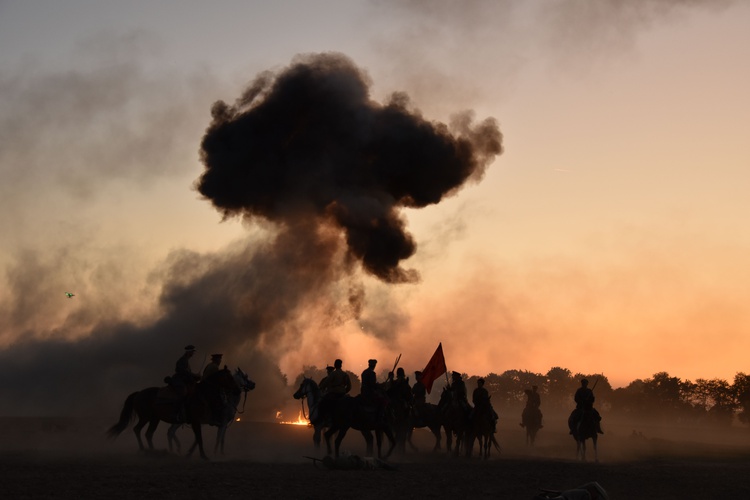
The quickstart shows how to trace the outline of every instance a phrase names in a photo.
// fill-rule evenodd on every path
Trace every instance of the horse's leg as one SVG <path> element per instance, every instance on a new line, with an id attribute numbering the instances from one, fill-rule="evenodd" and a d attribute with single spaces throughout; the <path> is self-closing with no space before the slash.
<path id="1" fill-rule="evenodd" d="M 314 432 L 313 437 L 314 447 L 317 451 L 320 447 L 321 441 L 321 432 L 322 430 L 320 426 L 314 426 Z"/>
<path id="2" fill-rule="evenodd" d="M 153 441 L 153 436 L 157 427 L 159 423 L 159 418 L 154 416 L 150 421 L 147 429 L 145 435 L 149 448 L 149 449 L 154 450 Z"/>
<path id="3" fill-rule="evenodd" d="M 324 434 L 326 442 L 327 448 L 327 454 L 330 455 L 332 454 L 331 438 L 336 431 L 337 431 L 337 427 L 330 427 Z"/>
<path id="4" fill-rule="evenodd" d="M 373 457 L 373 439 L 372 432 L 368 430 L 362 430 L 361 432 L 366 442 L 366 448 L 365 457 Z"/>
<path id="5" fill-rule="evenodd" d="M 453 438 L 451 429 L 445 428 L 446 434 L 446 445 L 447 453 L 451 454 L 452 448 L 452 442 Z"/>
<path id="6" fill-rule="evenodd" d="M 144 451 L 144 446 L 140 434 L 140 432 L 146 424 L 148 420 L 140 416 L 138 423 L 134 426 L 133 431 L 135 434 L 139 447 L 140 451 Z"/>
<path id="7" fill-rule="evenodd" d="M 382 458 L 382 431 L 376 429 L 375 434 L 378 453 L 378 458 Z"/>
<path id="8" fill-rule="evenodd" d="M 599 463 L 598 462 L 598 458 L 597 439 L 598 437 L 596 433 L 592 436 L 593 449 L 594 451 L 595 462 Z"/>
<path id="9" fill-rule="evenodd" d="M 216 440 L 214 450 L 214 454 L 221 453 L 223 456 L 224 452 L 224 434 L 226 431 L 226 425 L 221 425 L 217 427 Z"/>
<path id="10" fill-rule="evenodd" d="M 335 440 L 335 457 L 338 458 L 339 456 L 339 452 L 341 443 L 343 440 L 348 430 L 348 427 L 344 427 L 342 428 L 341 428 Z M 371 442 L 370 444 L 370 450 L 371 448 Z"/>
<path id="11" fill-rule="evenodd" d="M 409 445 L 411 450 L 417 453 L 418 449 L 413 443 L 412 440 L 413 431 L 413 428 L 412 428 L 407 432 L 406 437 L 406 441 Z"/>
<path id="12" fill-rule="evenodd" d="M 389 440 L 390 445 L 388 450 L 384 458 L 388 458 L 390 456 L 394 449 L 396 445 L 396 441 L 394 436 L 392 432 L 386 427 L 382 431 L 386 436 Z"/>
<path id="13" fill-rule="evenodd" d="M 209 460 L 204 450 L 202 436 L 202 431 L 201 424 L 197 422 L 193 422 L 191 425 L 194 435 L 194 442 L 191 446 L 186 455 L 187 457 L 191 456 L 197 446 L 200 456 L 202 459 Z"/>
<path id="14" fill-rule="evenodd" d="M 441 433 L 441 428 L 442 427 L 439 426 L 435 427 L 430 427 L 431 432 L 432 432 L 436 439 L 435 445 L 433 449 L 433 451 L 437 451 L 441 449 L 441 442 L 442 438 Z"/>
<path id="15" fill-rule="evenodd" d="M 179 428 L 181 424 L 177 423 L 172 423 L 167 432 L 168 441 L 169 447 L 169 451 L 172 452 L 173 450 L 173 442 L 178 454 L 180 453 L 180 447 L 181 449 L 180 443 L 176 435 L 176 433 Z"/>

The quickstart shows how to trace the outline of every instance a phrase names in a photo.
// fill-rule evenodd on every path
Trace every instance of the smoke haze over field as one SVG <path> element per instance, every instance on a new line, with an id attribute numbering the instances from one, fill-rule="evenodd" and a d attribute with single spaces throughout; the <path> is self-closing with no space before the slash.
<path id="1" fill-rule="evenodd" d="M 110 413 L 131 390 L 162 383 L 186 343 L 199 346 L 193 369 L 216 350 L 256 379 L 255 403 L 289 395 L 284 375 L 293 378 L 307 365 L 325 366 L 338 356 L 357 374 L 371 356 L 387 366 L 400 353 L 406 370 L 421 369 L 441 341 L 449 368 L 481 375 L 513 368 L 543 373 L 553 366 L 606 374 L 615 386 L 665 370 L 684 379 L 730 377 L 746 368 L 750 244 L 744 214 L 748 213 L 746 133 L 750 9 L 739 1 L 476 1 L 292 3 L 292 8 L 228 3 L 194 6 L 174 18 L 175 2 L 42 2 L 0 5 L 0 235 L 0 366 L 2 414 L 96 413 L 104 403 Z"/>

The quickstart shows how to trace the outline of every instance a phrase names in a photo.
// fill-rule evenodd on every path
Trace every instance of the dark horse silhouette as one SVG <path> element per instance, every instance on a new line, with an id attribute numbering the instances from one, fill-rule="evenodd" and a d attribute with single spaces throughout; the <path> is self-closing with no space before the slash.
<path id="1" fill-rule="evenodd" d="M 414 428 L 426 428 L 430 430 L 436 439 L 433 451 L 441 450 L 441 440 L 442 442 L 441 430 L 443 426 L 442 415 L 437 405 L 429 403 L 417 403 L 414 407 L 411 417 L 411 423 L 406 438 L 409 445 L 413 451 L 418 451 L 418 448 L 412 443 L 411 439 Z"/>
<path id="2" fill-rule="evenodd" d="M 152 437 L 160 421 L 164 421 L 172 424 L 181 424 L 177 418 L 177 407 L 174 401 L 162 402 L 157 395 L 165 388 L 157 387 L 152 387 L 132 393 L 126 399 L 121 412 L 119 421 L 107 431 L 109 437 L 114 438 L 127 428 L 135 413 L 139 421 L 133 429 L 141 451 L 145 449 L 139 433 L 148 422 L 146 437 L 149 449 L 153 449 Z M 221 392 L 234 390 L 237 386 L 235 380 L 230 371 L 226 367 L 212 375 L 202 382 L 196 384 L 194 391 L 185 398 L 185 409 L 186 423 L 190 424 L 196 440 L 188 452 L 188 456 L 198 447 L 201 458 L 207 459 L 203 446 L 201 424 L 212 423 L 212 408 L 211 404 Z M 174 439 L 173 433 L 168 439 Z"/>
<path id="3" fill-rule="evenodd" d="M 593 410 L 587 409 L 576 409 L 571 414 L 568 421 L 570 432 L 577 444 L 576 453 L 576 457 L 584 461 L 586 460 L 586 440 L 591 439 L 592 441 L 595 459 L 598 463 L 598 449 L 597 451 L 598 428 L 596 415 Z"/>
<path id="4" fill-rule="evenodd" d="M 320 404 L 322 400 L 322 394 L 317 384 L 310 378 L 304 377 L 298 389 L 293 395 L 294 399 L 302 400 L 303 410 L 304 415 L 304 401 L 307 400 L 308 408 L 308 414 L 306 418 L 308 417 L 314 430 L 313 437 L 314 445 L 316 449 L 320 448 L 322 430 L 330 426 L 330 424 L 323 421 L 320 414 Z"/>
<path id="5" fill-rule="evenodd" d="M 527 446 L 534 446 L 537 433 L 542 427 L 542 412 L 537 408 L 526 408 L 522 413 L 522 426 L 524 427 L 526 434 L 526 442 Z"/>
<path id="6" fill-rule="evenodd" d="M 470 417 L 471 425 L 471 430 L 468 443 L 467 452 L 469 456 L 472 454 L 474 437 L 478 440 L 480 445 L 480 450 L 482 458 L 487 459 L 490 457 L 491 447 L 494 446 L 497 451 L 500 452 L 500 447 L 495 438 L 495 420 L 493 411 L 489 403 L 485 403 L 476 405 Z"/>
<path id="7" fill-rule="evenodd" d="M 352 428 L 361 432 L 366 442 L 366 456 L 373 456 L 373 439 L 372 432 L 375 432 L 378 450 L 378 458 L 385 458 L 389 456 L 395 447 L 395 440 L 391 427 L 391 422 L 383 421 L 378 414 L 377 408 L 373 408 L 359 397 L 352 397 L 347 395 L 337 398 L 323 401 L 320 395 L 320 390 L 314 380 L 305 377 L 295 395 L 295 399 L 307 398 L 310 409 L 310 417 L 313 427 L 329 427 L 325 434 L 328 455 L 339 456 L 340 445 L 349 429 Z M 383 457 L 382 450 L 382 437 L 384 433 L 388 439 L 390 444 L 387 452 Z M 331 446 L 331 439 L 336 433 L 335 448 Z"/>
<path id="8" fill-rule="evenodd" d="M 466 455 L 470 455 L 470 447 L 466 445 L 471 443 L 471 423 L 469 420 L 470 407 L 465 406 L 453 396 L 453 392 L 449 387 L 445 387 L 442 392 L 438 406 L 442 416 L 442 423 L 446 433 L 446 445 L 448 453 L 451 453 L 453 436 L 456 440 L 454 455 L 459 456 L 461 445 L 464 445 Z"/>

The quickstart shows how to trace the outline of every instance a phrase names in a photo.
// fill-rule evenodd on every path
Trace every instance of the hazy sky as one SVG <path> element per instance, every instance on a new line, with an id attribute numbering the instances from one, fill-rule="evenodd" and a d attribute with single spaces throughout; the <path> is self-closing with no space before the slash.
<path id="1" fill-rule="evenodd" d="M 97 390 L 168 374 L 185 343 L 196 343 L 203 352 L 223 351 L 230 365 L 260 355 L 293 378 L 305 364 L 323 366 L 339 356 L 358 374 L 371 356 L 389 364 L 400 353 L 406 370 L 421 369 L 441 341 L 449 369 L 480 375 L 517 368 L 543 373 L 557 365 L 581 373 L 605 373 L 615 387 L 663 371 L 684 379 L 725 378 L 750 370 L 750 233 L 745 222 L 750 210 L 750 151 L 746 145 L 750 126 L 750 4 L 712 0 L 555 1 L 214 1 L 4 1 L 0 1 L 0 260 L 0 376 L 62 378 L 73 383 L 91 372 L 104 375 Z M 387 284 L 341 256 L 343 234 L 284 226 L 262 218 L 226 218 L 194 188 L 205 167 L 199 155 L 215 101 L 233 104 L 262 71 L 283 72 L 299 54 L 342 53 L 366 74 L 370 99 L 380 107 L 396 92 L 407 93 L 411 112 L 429 122 L 451 123 L 457 113 L 472 111 L 476 123 L 494 117 L 502 134 L 503 151 L 487 168 L 434 205 L 395 209 L 416 244 L 416 253 L 399 265 L 420 275 L 418 283 Z M 322 248 L 331 259 L 315 260 Z"/>

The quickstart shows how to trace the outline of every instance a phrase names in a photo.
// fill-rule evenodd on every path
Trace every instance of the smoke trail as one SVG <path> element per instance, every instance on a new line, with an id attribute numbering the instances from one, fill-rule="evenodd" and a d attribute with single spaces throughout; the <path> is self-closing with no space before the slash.
<path id="1" fill-rule="evenodd" d="M 265 219 L 281 226 L 294 226 L 302 219 L 319 226 L 337 227 L 345 235 L 347 257 L 360 264 L 369 273 L 390 284 L 418 281 L 418 272 L 402 268 L 400 263 L 414 254 L 417 248 L 398 209 L 405 207 L 417 208 L 440 202 L 470 180 L 479 180 L 490 162 L 502 151 L 502 137 L 494 118 L 474 125 L 470 112 L 459 115 L 449 125 L 426 121 L 410 104 L 407 95 L 396 93 L 382 106 L 369 98 L 369 78 L 346 57 L 336 53 L 299 56 L 290 66 L 276 75 L 266 72 L 257 77 L 233 106 L 220 101 L 212 107 L 213 120 L 203 139 L 201 154 L 206 168 L 196 187 L 226 217 L 239 216 Z"/>

